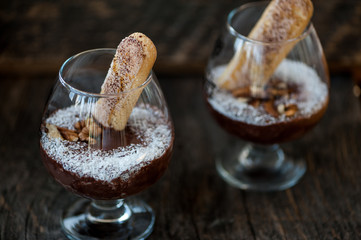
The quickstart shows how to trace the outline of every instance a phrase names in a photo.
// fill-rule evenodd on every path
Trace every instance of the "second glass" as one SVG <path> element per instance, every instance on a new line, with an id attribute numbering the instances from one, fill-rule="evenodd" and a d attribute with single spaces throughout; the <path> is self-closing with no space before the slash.
<path id="1" fill-rule="evenodd" d="M 216 159 L 216 165 L 218 172 L 225 181 L 234 186 L 245 190 L 267 191 L 282 190 L 292 186 L 305 174 L 306 166 L 304 159 L 296 159 L 285 155 L 278 143 L 290 141 L 300 137 L 317 124 L 325 112 L 328 104 L 329 94 L 329 80 L 325 58 L 317 34 L 311 22 L 299 37 L 278 42 L 264 42 L 251 39 L 246 36 L 261 16 L 268 2 L 255 2 L 246 4 L 232 11 L 228 16 L 225 30 L 216 43 L 213 53 L 208 62 L 204 87 L 204 94 L 208 108 L 214 118 L 222 128 L 248 142 L 245 146 L 240 143 L 227 147 Z M 246 62 L 242 67 L 242 72 L 238 77 L 238 85 L 231 90 L 227 90 L 219 86 L 217 80 L 224 72 L 227 66 L 240 50 L 239 56 L 244 57 Z M 269 52 L 282 47 L 291 49 L 287 56 L 281 62 L 271 76 L 267 76 Z"/>

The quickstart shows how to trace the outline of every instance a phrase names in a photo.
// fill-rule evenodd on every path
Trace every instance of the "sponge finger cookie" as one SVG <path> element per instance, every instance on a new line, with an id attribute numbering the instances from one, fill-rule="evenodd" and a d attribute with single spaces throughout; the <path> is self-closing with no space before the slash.
<path id="1" fill-rule="evenodd" d="M 121 41 L 117 49 L 107 75 L 101 89 L 101 94 L 119 94 L 119 96 L 99 99 L 97 103 L 94 116 L 96 120 L 104 126 L 112 128 L 119 131 L 124 129 L 128 119 L 143 89 L 139 88 L 147 79 L 156 59 L 157 54 L 156 49 L 153 43 L 148 37 L 141 33 L 133 33 Z"/>
<path id="2" fill-rule="evenodd" d="M 297 42 L 297 40 L 288 41 L 286 40 L 294 39 L 301 35 L 309 23 L 313 13 L 313 6 L 310 0 L 273 0 L 269 4 L 256 24 L 248 35 L 249 41 L 247 41 L 239 48 L 223 73 L 216 81 L 217 85 L 226 89 L 231 90 L 243 85 L 250 85 L 252 94 L 257 96 L 257 90 L 262 89 L 265 84 L 280 63 L 287 55 Z"/>

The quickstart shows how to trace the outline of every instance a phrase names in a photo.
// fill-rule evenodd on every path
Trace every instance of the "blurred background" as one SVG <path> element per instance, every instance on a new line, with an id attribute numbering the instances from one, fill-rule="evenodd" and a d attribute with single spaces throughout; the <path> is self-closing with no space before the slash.
<path id="1" fill-rule="evenodd" d="M 62 62 L 69 57 L 81 51 L 96 48 L 115 48 L 122 38 L 135 31 L 143 32 L 153 40 L 158 49 L 158 60 L 156 66 L 157 75 L 182 75 L 193 74 L 202 75 L 206 61 L 212 49 L 215 40 L 225 22 L 227 13 L 232 9 L 249 1 L 241 0 L 195 0 L 191 1 L 181 0 L 106 0 L 102 1 L 92 0 L 69 1 L 65 0 L 50 1 L 40 0 L 18 1 L 1 1 L 0 6 L 0 24 L 1 28 L 0 43 L 0 75 L 22 75 L 26 76 L 37 75 L 55 75 Z M 314 12 L 313 21 L 324 48 L 331 72 L 353 72 L 361 67 L 361 0 L 314 0 Z"/>

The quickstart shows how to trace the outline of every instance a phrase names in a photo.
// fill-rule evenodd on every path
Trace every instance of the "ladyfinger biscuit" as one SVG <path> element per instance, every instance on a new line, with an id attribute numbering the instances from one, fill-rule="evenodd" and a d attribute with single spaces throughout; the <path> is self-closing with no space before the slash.
<path id="1" fill-rule="evenodd" d="M 142 88 L 136 89 L 145 82 L 150 73 L 156 59 L 157 54 L 156 49 L 153 43 L 148 37 L 141 33 L 134 33 L 122 40 L 117 48 L 116 52 L 106 77 L 101 89 L 102 94 L 119 94 L 119 96 L 99 99 L 96 104 L 94 114 L 94 118 L 105 127 L 109 127 L 119 131 L 123 130 L 125 127 L 128 119 L 142 91 Z"/>
<path id="2" fill-rule="evenodd" d="M 265 10 L 260 18 L 248 36 L 249 39 L 270 44 L 259 44 L 246 41 L 237 51 L 223 73 L 216 81 L 217 85 L 226 89 L 231 90 L 240 86 L 250 85 L 253 96 L 257 90 L 262 89 L 264 85 L 274 72 L 282 60 L 286 57 L 289 52 L 298 41 L 286 41 L 300 36 L 309 23 L 313 13 L 313 6 L 311 0 L 272 0 Z"/>

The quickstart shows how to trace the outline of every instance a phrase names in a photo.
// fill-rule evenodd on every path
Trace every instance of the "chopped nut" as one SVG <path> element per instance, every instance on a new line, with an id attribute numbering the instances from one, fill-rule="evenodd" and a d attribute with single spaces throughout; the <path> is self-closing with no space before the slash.
<path id="1" fill-rule="evenodd" d="M 86 121 L 83 120 L 79 121 L 74 124 L 74 128 L 79 132 L 85 127 L 85 122 Z"/>
<path id="2" fill-rule="evenodd" d="M 78 135 L 75 130 L 71 130 L 66 128 L 60 127 L 57 126 L 57 130 L 59 131 L 63 138 L 69 141 L 77 141 L 78 139 Z"/>
<path id="3" fill-rule="evenodd" d="M 59 138 L 64 139 L 70 141 L 78 141 L 78 140 L 86 142 L 93 145 L 97 143 L 97 140 L 94 138 L 101 134 L 102 130 L 101 128 L 96 122 L 89 118 L 85 121 L 83 120 L 75 123 L 74 126 L 75 130 L 68 129 L 63 127 L 59 127 L 54 125 L 49 124 L 45 125 L 49 135 L 50 136 L 54 138 Z M 85 126 L 88 125 L 89 127 Z"/>
<path id="4" fill-rule="evenodd" d="M 47 123 L 46 126 L 47 131 L 48 129 L 48 136 L 55 139 L 58 138 L 63 139 L 63 138 L 61 134 L 55 125 Z"/>
<path id="5" fill-rule="evenodd" d="M 81 127 L 80 122 L 76 122 L 74 125 L 74 128 L 79 131 L 81 131 Z"/>
<path id="6" fill-rule="evenodd" d="M 78 135 L 78 136 L 81 141 L 88 141 L 89 135 L 86 134 L 82 132 L 81 131 Z"/>
<path id="7" fill-rule="evenodd" d="M 288 117 L 290 117 L 294 115 L 298 110 L 298 108 L 296 104 L 292 104 L 290 105 L 289 105 L 285 107 L 285 111 L 284 114 Z"/>
<path id="8" fill-rule="evenodd" d="M 83 141 L 88 141 L 89 137 L 89 129 L 86 127 L 84 127 L 78 135 L 80 140 Z"/>
<path id="9" fill-rule="evenodd" d="M 89 136 L 89 128 L 88 127 L 84 127 L 81 132 L 82 133 Z"/>
<path id="10" fill-rule="evenodd" d="M 279 114 L 277 110 L 274 105 L 274 101 L 272 100 L 268 100 L 270 101 L 265 101 L 263 104 L 263 106 L 267 113 L 275 117 L 278 117 L 279 115 Z"/>
<path id="11" fill-rule="evenodd" d="M 241 87 L 239 88 L 238 88 L 232 91 L 232 95 L 235 97 L 249 97 L 250 95 L 250 88 L 248 87 Z"/>

